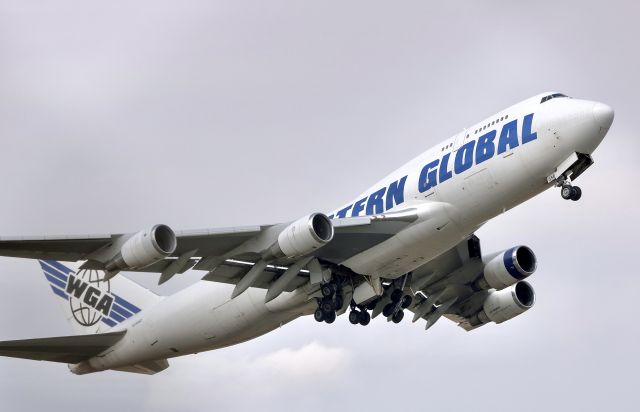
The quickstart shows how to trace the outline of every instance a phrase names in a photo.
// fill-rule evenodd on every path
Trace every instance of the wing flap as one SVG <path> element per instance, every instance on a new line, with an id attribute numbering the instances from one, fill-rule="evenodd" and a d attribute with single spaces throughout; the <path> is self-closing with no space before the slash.
<path id="1" fill-rule="evenodd" d="M 119 341 L 127 331 L 119 331 L 100 334 L 82 335 L 7 341 L 0 342 L 0 356 L 46 361 L 75 364 L 91 358 L 104 351 Z"/>
<path id="2" fill-rule="evenodd" d="M 207 274 L 201 279 L 204 280 L 236 285 L 248 271 L 253 267 L 254 263 L 229 259 L 225 261 Z M 257 280 L 251 285 L 252 287 L 268 289 L 273 281 L 287 270 L 287 267 L 272 265 L 268 265 L 257 278 Z M 302 269 L 297 276 L 284 290 L 290 292 L 309 280 L 309 270 Z"/>

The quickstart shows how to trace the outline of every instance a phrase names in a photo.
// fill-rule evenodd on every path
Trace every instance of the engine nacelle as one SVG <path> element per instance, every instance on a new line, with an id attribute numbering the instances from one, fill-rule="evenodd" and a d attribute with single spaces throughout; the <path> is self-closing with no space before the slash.
<path id="1" fill-rule="evenodd" d="M 535 272 L 537 265 L 537 261 L 535 255 L 531 249 L 526 246 L 516 246 L 498 254 L 486 263 L 483 272 L 483 276 L 479 279 L 478 284 L 479 288 L 484 289 L 495 289 L 500 290 L 512 285 L 526 278 Z"/>
<path id="2" fill-rule="evenodd" d="M 487 323 L 491 321 L 497 323 L 501 323 L 521 314 L 532 307 L 535 301 L 535 294 L 533 289 L 529 283 L 522 281 L 503 290 L 491 292 L 487 297 L 483 305 L 483 309 L 476 315 L 480 323 Z"/>
<path id="3" fill-rule="evenodd" d="M 275 256 L 284 256 L 291 258 L 306 255 L 325 245 L 333 239 L 334 229 L 331 220 L 325 215 L 321 213 L 314 213 L 303 217 L 290 224 L 279 234 L 276 242 L 270 249 L 271 254 Z"/>
<path id="4" fill-rule="evenodd" d="M 170 255 L 175 251 L 177 244 L 177 240 L 174 232 L 169 226 L 160 224 L 154 226 L 150 229 L 138 232 L 125 241 L 119 253 L 104 266 L 109 271 L 132 269 L 140 269 L 165 258 Z"/>

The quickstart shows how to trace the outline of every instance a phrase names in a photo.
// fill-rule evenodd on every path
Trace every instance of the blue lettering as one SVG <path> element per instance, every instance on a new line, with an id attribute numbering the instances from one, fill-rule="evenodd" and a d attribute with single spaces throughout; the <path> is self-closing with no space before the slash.
<path id="1" fill-rule="evenodd" d="M 336 215 L 339 218 L 345 218 L 348 211 L 351 209 L 352 205 L 350 205 L 346 207 L 337 212 Z"/>
<path id="2" fill-rule="evenodd" d="M 394 207 L 394 201 L 396 206 L 404 202 L 404 188 L 407 176 L 403 176 L 399 181 L 392 182 L 387 191 L 386 200 L 386 211 Z"/>
<path id="3" fill-rule="evenodd" d="M 532 141 L 537 139 L 537 133 L 531 131 L 533 117 L 534 115 L 532 112 L 524 117 L 522 133 L 522 143 L 524 144 Z"/>
<path id="4" fill-rule="evenodd" d="M 386 191 L 386 188 L 383 188 L 371 194 L 367 202 L 366 211 L 366 215 L 380 214 L 384 212 L 384 204 L 383 197 Z"/>
<path id="5" fill-rule="evenodd" d="M 504 125 L 501 132 L 498 144 L 498 154 L 501 154 L 507 151 L 507 146 L 512 149 L 518 146 L 517 125 L 517 119 Z"/>
<path id="6" fill-rule="evenodd" d="M 437 159 L 424 166 L 420 174 L 418 185 L 419 191 L 422 193 L 436 186 L 437 184 L 437 167 L 439 163 L 439 159 Z"/>
<path id="7" fill-rule="evenodd" d="M 473 154 L 475 145 L 475 141 L 470 141 L 459 148 L 456 154 L 454 166 L 455 173 L 458 174 L 462 173 L 472 167 L 473 163 Z"/>
<path id="8" fill-rule="evenodd" d="M 440 164 L 439 175 L 439 183 L 442 183 L 452 177 L 452 172 L 448 170 L 448 166 L 450 155 L 448 152 L 445 156 L 444 155 Z"/>
<path id="9" fill-rule="evenodd" d="M 359 216 L 360 212 L 364 210 L 364 205 L 367 199 L 366 197 L 364 198 L 359 200 L 355 202 L 352 209 L 351 214 L 352 217 Z"/>
<path id="10" fill-rule="evenodd" d="M 497 134 L 495 130 L 492 130 L 479 138 L 476 147 L 476 151 L 475 160 L 476 164 L 479 164 L 487 160 L 488 160 L 494 156 L 495 148 L 494 140 Z"/>

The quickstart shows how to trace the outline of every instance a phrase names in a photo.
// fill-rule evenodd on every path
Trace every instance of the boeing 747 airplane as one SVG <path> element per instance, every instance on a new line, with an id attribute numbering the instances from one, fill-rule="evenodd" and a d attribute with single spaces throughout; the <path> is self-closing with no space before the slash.
<path id="1" fill-rule="evenodd" d="M 66 363 L 75 375 L 107 370 L 154 374 L 167 368 L 169 358 L 225 347 L 253 339 L 301 316 L 312 314 L 317 322 L 333 323 L 338 315 L 347 313 L 351 324 L 367 325 L 371 319 L 380 315 L 397 324 L 408 311 L 428 329 L 443 317 L 469 331 L 491 322 L 502 323 L 532 308 L 535 299 L 534 290 L 525 279 L 536 271 L 536 257 L 530 248 L 520 245 L 495 253 L 483 254 L 475 231 L 494 217 L 551 188 L 558 188 L 563 200 L 578 201 L 583 193 L 574 183 L 593 163 L 592 154 L 611 127 L 615 113 L 608 105 L 551 92 L 529 98 L 479 122 L 421 154 L 331 213 L 315 212 L 286 223 L 177 232 L 162 223 L 135 233 L 52 237 L 0 237 L 0 256 L 38 259 L 45 278 L 77 335 L 0 342 L 0 355 Z M 157 273 L 160 284 L 188 270 L 203 271 L 203 280 L 171 296 L 161 297 L 126 278 L 120 271 Z M 232 294 L 215 284 L 220 282 L 235 285 Z"/>

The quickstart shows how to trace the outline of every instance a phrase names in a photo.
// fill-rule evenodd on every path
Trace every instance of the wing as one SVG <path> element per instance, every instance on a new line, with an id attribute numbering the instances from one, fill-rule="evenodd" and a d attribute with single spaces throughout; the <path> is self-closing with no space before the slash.
<path id="1" fill-rule="evenodd" d="M 161 273 L 160 283 L 164 282 L 177 273 L 182 273 L 192 268 L 209 272 L 204 279 L 235 284 L 260 260 L 262 251 L 266 250 L 290 223 L 268 225 L 181 231 L 175 232 L 176 248 L 171 254 L 143 267 L 125 269 L 131 271 Z M 105 264 L 116 257 L 124 243 L 136 234 L 109 234 L 103 235 L 25 237 L 0 237 L 0 256 L 50 260 L 73 261 L 84 260 L 83 269 L 105 269 Z M 414 208 L 402 211 L 373 216 L 339 219 L 333 220 L 334 234 L 331 242 L 313 252 L 313 257 L 330 263 L 337 264 L 388 239 L 417 219 L 417 212 Z M 273 279 L 286 271 L 286 266 L 295 262 L 290 259 L 281 259 L 266 266 L 253 286 L 266 287 Z M 290 290 L 309 277 L 309 271 L 302 270 L 284 290 Z"/>
<path id="2" fill-rule="evenodd" d="M 414 298 L 408 309 L 414 313 L 413 322 L 422 319 L 426 320 L 426 329 L 430 328 L 443 316 L 455 322 L 465 330 L 470 331 L 491 321 L 501 323 L 514 317 L 529 309 L 534 304 L 534 291 L 528 283 L 522 281 L 536 270 L 535 256 L 531 250 L 525 246 L 516 246 L 500 252 L 482 256 L 479 239 L 474 234 L 442 255 L 413 272 L 408 287 L 404 287 L 405 294 L 413 294 Z"/>
<path id="3" fill-rule="evenodd" d="M 113 244 L 116 240 L 131 234 L 94 234 L 92 235 L 63 236 L 21 237 L 0 237 L 0 255 L 4 256 L 48 260 L 76 261 L 88 259 L 99 250 Z M 189 250 L 198 249 L 203 256 L 218 255 L 230 250 L 264 230 L 270 226 L 249 226 L 247 227 L 238 227 L 184 231 L 176 233 L 178 241 L 176 249 L 172 256 L 179 256 Z"/>
<path id="4" fill-rule="evenodd" d="M 426 330 L 434 325 L 440 317 L 444 316 L 454 321 L 467 330 L 468 317 L 479 311 L 488 292 L 483 290 L 478 290 L 472 285 L 482 274 L 484 268 L 479 240 L 476 236 L 472 235 L 448 251 L 413 272 L 408 290 L 414 297 L 412 304 L 408 309 L 414 314 L 413 323 L 422 318 L 427 321 Z"/>

